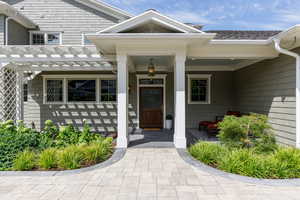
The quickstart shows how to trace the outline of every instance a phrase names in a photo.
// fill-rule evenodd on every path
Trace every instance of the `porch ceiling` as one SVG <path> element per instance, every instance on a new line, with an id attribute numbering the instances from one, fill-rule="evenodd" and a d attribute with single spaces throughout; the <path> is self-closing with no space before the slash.
<path id="1" fill-rule="evenodd" d="M 186 61 L 186 71 L 234 71 L 260 61 L 260 59 L 237 59 L 233 58 L 227 59 L 204 59 L 194 58 L 188 57 Z M 129 62 L 131 71 L 147 71 L 150 59 L 154 59 L 154 63 L 155 65 L 156 71 L 168 72 L 172 72 L 174 68 L 174 56 L 130 56 Z"/>
<path id="2" fill-rule="evenodd" d="M 188 59 L 186 64 L 189 66 L 214 66 L 212 65 L 219 66 L 232 66 L 237 65 L 246 60 L 242 59 L 233 59 L 235 58 L 229 59 L 196 59 L 190 58 L 192 59 Z"/>

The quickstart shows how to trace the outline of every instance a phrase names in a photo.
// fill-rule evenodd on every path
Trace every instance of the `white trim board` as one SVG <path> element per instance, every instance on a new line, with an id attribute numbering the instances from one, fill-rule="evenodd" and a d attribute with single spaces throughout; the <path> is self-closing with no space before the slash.
<path id="1" fill-rule="evenodd" d="M 161 14 L 158 12 L 153 10 L 149 10 L 139 15 L 127 20 L 123 22 L 107 28 L 103 30 L 98 32 L 97 34 L 106 33 L 118 33 L 135 27 L 141 24 L 143 24 L 151 20 L 156 19 L 154 20 L 163 26 L 164 26 L 173 30 L 175 29 L 181 32 L 188 33 L 186 32 L 195 33 L 199 33 L 206 34 L 200 30 L 185 24 Z"/>
<path id="2" fill-rule="evenodd" d="M 163 111 L 163 127 L 166 128 L 166 80 L 167 74 L 157 74 L 153 77 L 149 77 L 148 75 L 144 74 L 138 74 L 136 75 L 137 79 L 137 128 L 140 128 L 140 92 L 140 88 L 143 87 L 162 87 L 163 89 L 163 102 L 164 106 Z M 163 79 L 164 83 L 163 85 L 140 85 L 139 82 L 140 79 L 151 79 L 149 78 L 154 79 Z"/>
<path id="3" fill-rule="evenodd" d="M 122 20 L 127 19 L 131 17 L 132 17 L 132 15 L 120 9 L 108 4 L 103 2 L 104 1 L 88 0 L 73 0 L 75 1 L 91 8 L 97 10 L 106 14 L 110 16 L 116 17 L 118 19 Z"/>

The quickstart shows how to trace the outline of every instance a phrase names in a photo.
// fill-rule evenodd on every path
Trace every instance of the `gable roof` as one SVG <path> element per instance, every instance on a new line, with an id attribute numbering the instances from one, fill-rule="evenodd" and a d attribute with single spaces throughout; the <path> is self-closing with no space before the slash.
<path id="1" fill-rule="evenodd" d="M 128 19 L 132 17 L 132 15 L 120 9 L 103 2 L 104 1 L 96 0 L 73 0 L 87 6 L 105 13 L 106 14 L 118 18 L 116 19 L 124 20 Z"/>
<path id="2" fill-rule="evenodd" d="M 211 30 L 207 31 L 204 32 L 208 33 L 215 33 L 217 34 L 214 39 L 219 40 L 266 40 L 280 33 L 282 31 L 247 31 L 229 30 Z"/>
<path id="3" fill-rule="evenodd" d="M 129 19 L 123 22 L 110 27 L 99 32 L 98 33 L 98 34 L 103 33 L 119 33 L 147 23 L 152 22 L 150 23 L 155 23 L 168 29 L 177 31 L 183 33 L 204 33 L 204 32 L 191 26 L 185 24 L 161 14 L 158 12 L 154 10 L 149 10 L 139 15 Z"/>

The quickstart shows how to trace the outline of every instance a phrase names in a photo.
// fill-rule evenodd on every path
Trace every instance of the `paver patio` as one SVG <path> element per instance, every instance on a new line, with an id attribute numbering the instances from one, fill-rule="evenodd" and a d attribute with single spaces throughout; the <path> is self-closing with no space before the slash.
<path id="1" fill-rule="evenodd" d="M 191 166 L 183 161 L 174 148 L 149 148 L 145 149 L 133 148 L 127 150 L 125 157 L 120 161 L 111 166 L 104 168 L 78 174 L 59 176 L 33 176 L 29 177 L 13 176 L 4 176 L 0 177 L 0 200 L 37 200 L 59 200 L 105 200 L 126 199 L 130 200 L 139 199 L 149 199 L 166 200 L 181 199 L 192 200 L 196 199 L 203 200 L 246 200 L 250 199 L 275 200 L 275 199 L 286 200 L 299 199 L 300 193 L 300 187 L 280 187 L 257 185 L 245 183 L 209 174 Z"/>

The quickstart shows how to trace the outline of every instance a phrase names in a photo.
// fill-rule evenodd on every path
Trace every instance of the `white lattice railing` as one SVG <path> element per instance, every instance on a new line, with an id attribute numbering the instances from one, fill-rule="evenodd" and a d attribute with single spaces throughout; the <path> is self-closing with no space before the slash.
<path id="1" fill-rule="evenodd" d="M 17 119 L 17 74 L 15 70 L 6 68 L 5 67 L 0 70 L 0 121 L 12 120 L 16 121 Z"/>

